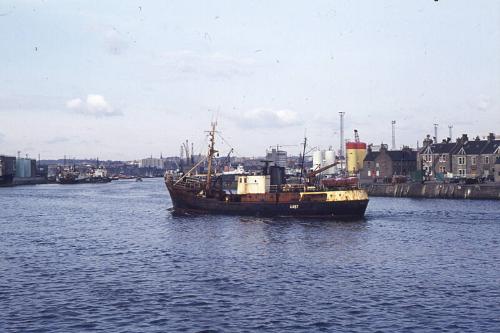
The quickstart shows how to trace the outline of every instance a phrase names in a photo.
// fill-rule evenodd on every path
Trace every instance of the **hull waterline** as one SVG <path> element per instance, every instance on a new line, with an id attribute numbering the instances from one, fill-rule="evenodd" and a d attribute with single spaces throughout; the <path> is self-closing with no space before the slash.
<path id="1" fill-rule="evenodd" d="M 251 216 L 262 216 L 269 217 L 278 216 L 282 217 L 286 216 L 309 217 L 333 217 L 350 219 L 353 218 L 363 218 L 368 204 L 369 199 L 349 200 L 308 202 L 294 201 L 287 201 L 283 202 L 278 199 L 271 202 L 267 201 L 255 202 L 237 202 L 215 198 L 210 198 L 198 196 L 194 193 L 177 189 L 167 183 L 167 185 L 173 205 L 173 211 L 180 213 L 196 213 Z"/>

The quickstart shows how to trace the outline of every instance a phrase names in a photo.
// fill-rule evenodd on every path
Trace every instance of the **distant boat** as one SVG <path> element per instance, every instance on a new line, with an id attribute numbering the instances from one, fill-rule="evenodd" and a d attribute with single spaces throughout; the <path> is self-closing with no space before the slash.
<path id="1" fill-rule="evenodd" d="M 85 178 L 80 177 L 80 173 L 79 172 L 74 170 L 74 168 L 64 168 L 57 176 L 56 178 L 56 182 L 60 184 L 75 184 L 82 183 Z"/>
<path id="2" fill-rule="evenodd" d="M 239 164 L 236 169 L 229 171 L 225 171 L 221 174 L 226 175 L 241 175 L 248 174 L 244 169 L 243 165 Z"/>
<path id="3" fill-rule="evenodd" d="M 107 176 L 107 170 L 103 167 L 95 168 L 91 168 L 86 171 L 82 172 L 75 170 L 75 167 L 64 168 L 56 177 L 56 182 L 60 184 L 74 184 L 97 183 L 106 183 L 111 182 L 111 178 Z"/>
<path id="4" fill-rule="evenodd" d="M 140 177 L 137 177 L 136 180 L 136 182 L 141 182 L 144 180 Z"/>

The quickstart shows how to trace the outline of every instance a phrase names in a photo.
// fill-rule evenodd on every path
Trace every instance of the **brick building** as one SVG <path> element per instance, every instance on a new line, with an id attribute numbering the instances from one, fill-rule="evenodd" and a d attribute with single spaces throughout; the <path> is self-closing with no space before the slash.
<path id="1" fill-rule="evenodd" d="M 500 140 L 496 140 L 494 134 L 490 133 L 486 140 L 482 140 L 478 137 L 471 141 L 466 134 L 451 143 L 449 139 L 440 143 L 433 143 L 428 136 L 424 141 L 424 147 L 419 150 L 417 161 L 420 170 L 430 179 L 444 179 L 444 177 L 477 178 L 492 178 L 495 171 L 495 162 L 497 157 L 500 156 Z"/>
<path id="2" fill-rule="evenodd" d="M 382 145 L 379 152 L 373 152 L 370 146 L 368 149 L 367 154 L 363 162 L 363 168 L 359 176 L 363 179 L 368 179 L 383 178 L 395 176 L 408 176 L 413 172 L 417 170 L 417 152 L 410 148 L 406 147 L 401 150 L 388 150 L 387 145 Z"/>

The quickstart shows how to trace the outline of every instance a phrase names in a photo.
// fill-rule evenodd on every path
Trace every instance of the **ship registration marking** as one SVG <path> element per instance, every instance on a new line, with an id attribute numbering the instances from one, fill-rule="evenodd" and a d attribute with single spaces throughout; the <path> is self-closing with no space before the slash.
<path id="1" fill-rule="evenodd" d="M 291 204 L 290 207 L 290 209 L 298 209 L 299 207 L 299 205 L 297 204 Z"/>

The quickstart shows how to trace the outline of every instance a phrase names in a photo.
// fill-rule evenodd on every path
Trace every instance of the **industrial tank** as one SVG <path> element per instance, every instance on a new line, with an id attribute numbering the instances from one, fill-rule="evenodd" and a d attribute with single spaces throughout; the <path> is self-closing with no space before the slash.
<path id="1" fill-rule="evenodd" d="M 335 161 L 335 152 L 332 150 L 319 150 L 321 151 L 317 151 L 313 152 L 313 163 L 312 170 L 316 170 L 318 169 L 334 163 Z M 336 167 L 332 167 L 322 172 L 321 174 L 334 174 L 336 171 Z"/>
<path id="2" fill-rule="evenodd" d="M 362 142 L 346 142 L 347 170 L 349 174 L 357 174 L 363 166 L 363 161 L 366 155 L 366 143 Z"/>
<path id="3" fill-rule="evenodd" d="M 313 162 L 312 169 L 315 170 L 320 169 L 323 164 L 323 151 L 318 150 L 313 152 Z"/>
<path id="4" fill-rule="evenodd" d="M 326 166 L 334 163 L 335 161 L 335 152 L 332 150 L 326 150 L 328 151 L 324 151 L 324 166 Z M 332 174 L 336 173 L 336 167 L 331 167 L 324 172 L 324 174 Z"/>
<path id="5" fill-rule="evenodd" d="M 17 158 L 16 163 L 16 177 L 21 178 L 27 178 L 32 177 L 32 160 L 27 158 Z"/>

